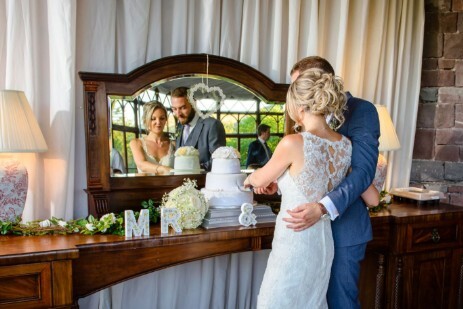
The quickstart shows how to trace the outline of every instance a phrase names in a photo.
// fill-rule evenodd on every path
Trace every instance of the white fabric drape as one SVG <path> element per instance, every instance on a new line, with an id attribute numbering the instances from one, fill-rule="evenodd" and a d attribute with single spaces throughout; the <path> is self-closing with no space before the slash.
<path id="1" fill-rule="evenodd" d="M 29 187 L 26 205 L 23 216 L 24 221 L 53 216 L 70 219 L 73 215 L 74 198 L 75 112 L 75 75 L 76 69 L 75 52 L 76 6 L 75 1 L 8 1 L 2 0 L 0 4 L 0 88 L 23 90 L 29 101 L 43 133 L 49 148 L 48 152 L 41 154 L 24 154 L 19 157 L 27 167 L 29 175 Z"/>
<path id="2" fill-rule="evenodd" d="M 217 0 L 64 0 L 58 1 L 0 0 L 0 88 L 24 90 L 41 127 L 50 150 L 43 154 L 21 155 L 29 171 L 29 189 L 24 220 L 41 219 L 53 216 L 68 219 L 87 216 L 87 198 L 83 190 L 86 186 L 82 85 L 76 73 L 82 71 L 126 73 L 150 61 L 166 56 L 189 53 L 208 53 L 236 59 L 254 67 L 279 83 L 289 82 L 289 72 L 293 64 L 302 57 L 317 54 L 326 58 L 332 63 L 337 73 L 345 79 L 346 87 L 352 94 L 387 106 L 395 124 L 402 148 L 389 156 L 389 173 L 386 188 L 408 186 L 419 93 L 424 19 L 424 1 L 404 0 L 331 0 L 327 1 L 307 0 L 271 0 L 265 1 Z"/>
<path id="3" fill-rule="evenodd" d="M 258 252 L 249 252 L 227 255 L 193 262 L 158 271 L 114 286 L 101 292 L 79 300 L 79 308 L 119 309 L 132 308 L 216 308 L 254 308 L 270 250 L 263 250 Z"/>

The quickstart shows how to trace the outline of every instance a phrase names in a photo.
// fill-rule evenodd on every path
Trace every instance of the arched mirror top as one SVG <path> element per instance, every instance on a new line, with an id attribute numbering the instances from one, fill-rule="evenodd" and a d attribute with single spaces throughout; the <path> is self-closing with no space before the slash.
<path id="1" fill-rule="evenodd" d="M 276 102 L 284 102 L 288 85 L 275 83 L 265 75 L 257 70 L 245 64 L 235 60 L 219 56 L 203 54 L 187 54 L 162 58 L 146 64 L 126 74 L 115 74 L 101 73 L 79 72 L 80 77 L 86 87 L 90 87 L 95 82 L 104 82 L 106 87 L 106 93 L 115 95 L 130 96 L 149 87 L 153 82 L 171 79 L 171 77 L 176 77 L 201 74 L 219 77 L 242 85 L 266 100 Z"/>

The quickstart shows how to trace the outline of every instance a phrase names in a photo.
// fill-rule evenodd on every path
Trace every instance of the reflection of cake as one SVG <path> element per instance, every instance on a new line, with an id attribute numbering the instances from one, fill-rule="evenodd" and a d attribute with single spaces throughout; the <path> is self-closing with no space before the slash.
<path id="1" fill-rule="evenodd" d="M 201 172 L 199 161 L 199 151 L 191 146 L 185 146 L 177 149 L 175 153 L 174 166 L 174 174 L 192 174 Z"/>
<path id="2" fill-rule="evenodd" d="M 205 188 L 200 191 L 202 192 L 208 200 L 210 207 L 215 208 L 241 207 L 243 203 L 253 203 L 253 195 L 252 191 L 244 190 L 243 185 L 246 175 L 240 171 L 240 154 L 232 147 L 219 147 L 212 155 L 212 167 L 211 172 L 207 173 L 206 177 Z"/>

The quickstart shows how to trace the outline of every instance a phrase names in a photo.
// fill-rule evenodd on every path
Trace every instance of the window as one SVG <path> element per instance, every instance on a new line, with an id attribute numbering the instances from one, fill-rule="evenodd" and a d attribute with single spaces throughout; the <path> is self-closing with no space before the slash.
<path id="1" fill-rule="evenodd" d="M 211 116 L 222 121 L 225 128 L 227 145 L 238 149 L 241 154 L 241 166 L 245 166 L 249 144 L 257 138 L 256 129 L 259 124 L 264 123 L 271 127 L 271 136 L 267 144 L 273 151 L 284 134 L 284 117 L 285 105 L 280 103 L 264 102 L 245 89 L 234 90 L 229 85 L 233 83 L 227 82 L 223 89 L 228 94 L 222 106 Z M 143 126 L 142 106 L 146 102 L 156 100 L 164 104 L 168 112 L 168 119 L 165 131 L 174 134 L 176 127 L 176 121 L 172 113 L 169 93 L 173 86 L 168 91 L 154 84 L 150 89 L 143 91 L 134 97 L 123 97 L 113 96 L 109 98 L 111 110 L 111 134 L 112 146 L 120 152 L 126 163 L 128 173 L 133 173 L 137 171 L 129 145 L 130 141 L 145 132 Z M 204 113 L 220 103 L 208 98 L 204 98 L 197 101 L 197 105 Z M 191 79 L 187 85 L 193 85 Z"/>

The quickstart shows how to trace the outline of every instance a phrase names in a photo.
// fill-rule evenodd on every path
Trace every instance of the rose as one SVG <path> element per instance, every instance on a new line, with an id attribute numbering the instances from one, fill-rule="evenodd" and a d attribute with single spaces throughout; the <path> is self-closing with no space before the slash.
<path id="1" fill-rule="evenodd" d="M 178 148 L 174 155 L 177 157 L 180 156 L 199 156 L 199 151 L 195 148 L 191 146 L 184 146 L 179 148 Z"/>
<path id="2" fill-rule="evenodd" d="M 224 146 L 216 149 L 212 155 L 212 159 L 239 159 L 241 158 L 240 154 L 235 148 L 228 146 Z"/>

